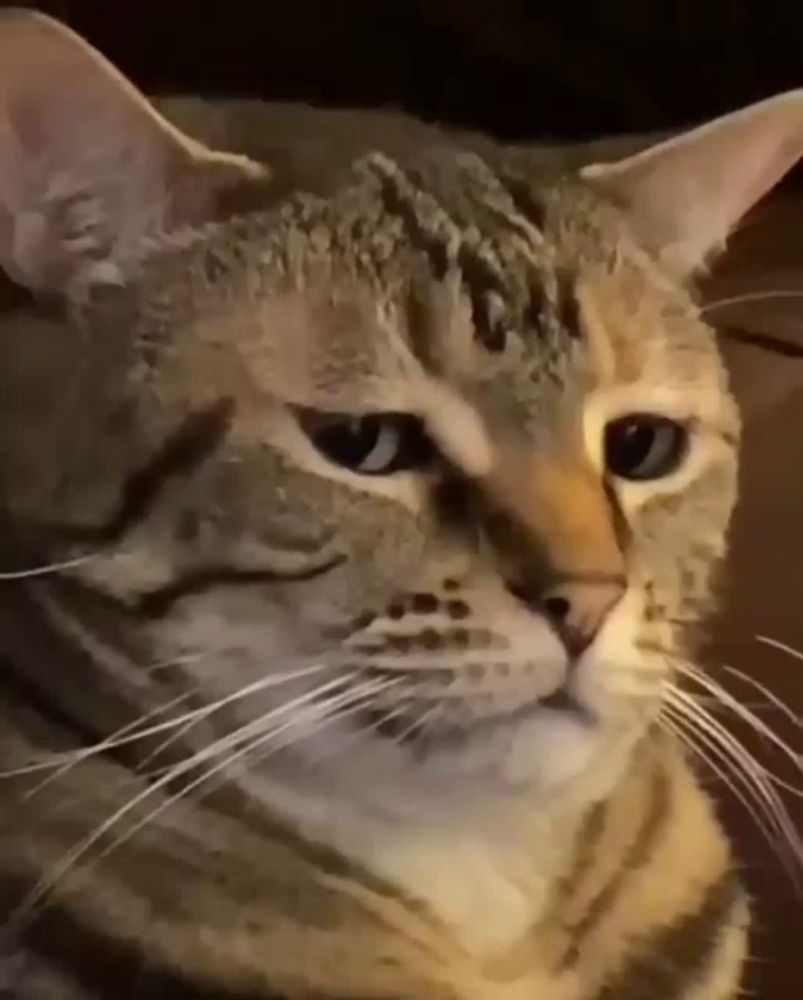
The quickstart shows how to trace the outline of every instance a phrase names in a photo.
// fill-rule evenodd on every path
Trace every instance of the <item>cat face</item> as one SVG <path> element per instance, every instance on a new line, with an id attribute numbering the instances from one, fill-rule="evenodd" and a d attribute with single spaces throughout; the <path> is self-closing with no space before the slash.
<path id="1" fill-rule="evenodd" d="M 41 173 L 61 169 L 64 204 L 21 205 L 37 182 L 5 202 L 17 237 L 0 251 L 17 280 L 67 297 L 78 356 L 66 402 L 42 406 L 33 430 L 3 444 L 12 517 L 95 538 L 91 559 L 72 569 L 72 579 L 122 615 L 131 640 L 148 661 L 181 661 L 206 710 L 198 733 L 214 760 L 243 765 L 250 774 L 289 766 L 382 804 L 474 790 L 536 788 L 547 794 L 609 772 L 658 716 L 662 689 L 708 599 L 734 495 L 738 421 L 710 330 L 701 322 L 685 284 L 689 273 L 788 161 L 777 101 L 779 137 L 768 145 L 760 183 L 711 184 L 731 168 L 716 152 L 754 133 L 748 112 L 723 121 L 713 146 L 707 129 L 620 163 L 562 177 L 514 172 L 449 149 L 402 164 L 376 154 L 361 159 L 328 197 L 296 194 L 269 209 L 201 226 L 219 178 L 262 182 L 256 166 L 204 153 L 171 135 L 170 187 L 145 208 L 132 197 L 160 186 L 159 157 L 138 155 L 146 179 L 111 173 L 97 186 L 98 155 L 83 162 L 59 124 L 57 149 L 33 161 Z M 126 143 L 109 145 L 110 164 L 135 141 L 162 149 L 167 126 L 128 103 Z M 66 45 L 62 30 L 36 18 L 35 44 Z M 128 102 L 103 76 L 104 100 Z M 798 118 L 800 97 L 784 104 Z M 33 458 L 17 460 L 24 439 Z M 699 174 L 699 209 L 690 210 Z"/>
<path id="2" fill-rule="evenodd" d="M 127 325 L 119 369 L 102 377 L 125 402 L 124 432 L 102 450 L 145 459 L 126 468 L 128 482 L 161 455 L 154 488 L 108 549 L 75 572 L 85 583 L 132 610 L 153 659 L 198 657 L 195 677 L 209 701 L 233 699 L 214 724 L 257 727 L 268 754 L 291 742 L 294 754 L 364 774 L 378 783 L 401 773 L 407 781 L 561 785 L 600 755 L 636 738 L 654 718 L 685 626 L 698 620 L 734 496 L 736 418 L 713 342 L 687 295 L 629 239 L 620 215 L 575 182 L 534 188 L 529 213 L 515 203 L 512 184 L 477 158 L 447 153 L 404 168 L 381 156 L 367 157 L 331 199 L 292 199 L 272 212 L 214 227 L 142 260 L 134 280 L 101 308 L 85 307 L 81 319 L 91 341 L 109 339 L 111 307 Z M 178 470 L 170 457 L 176 438 L 196 451 Z M 116 470 L 107 494 L 121 493 Z"/>

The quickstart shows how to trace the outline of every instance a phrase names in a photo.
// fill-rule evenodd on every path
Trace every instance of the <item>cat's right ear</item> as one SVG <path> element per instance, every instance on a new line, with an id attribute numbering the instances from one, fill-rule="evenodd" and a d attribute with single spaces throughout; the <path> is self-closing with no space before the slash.
<path id="1" fill-rule="evenodd" d="M 160 117 L 143 96 L 100 54 L 68 28 L 46 16 L 26 10 L 0 11 L 0 265 L 13 280 L 33 290 L 74 296 L 89 284 L 123 282 L 127 264 L 136 256 L 143 240 L 174 228 L 206 221 L 228 194 L 267 182 L 268 169 L 242 156 L 214 152 L 186 136 Z"/>

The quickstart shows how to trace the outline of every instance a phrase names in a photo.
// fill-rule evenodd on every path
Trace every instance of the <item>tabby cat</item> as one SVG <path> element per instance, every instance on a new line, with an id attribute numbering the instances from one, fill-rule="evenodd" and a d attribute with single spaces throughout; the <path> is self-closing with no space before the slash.
<path id="1" fill-rule="evenodd" d="M 788 93 L 636 153 L 497 147 L 485 138 L 452 136 L 398 117 L 383 140 L 375 116 L 299 115 L 318 130 L 294 137 L 254 105 L 212 108 L 181 98 L 153 106 L 81 39 L 46 16 L 7 10 L 0 19 L 0 263 L 10 280 L 0 332 L 0 488 L 2 544 L 0 791 L 0 994 L 24 1000 L 227 998 L 234 1000 L 724 1000 L 736 996 L 749 918 L 726 839 L 675 735 L 690 698 L 676 682 L 708 603 L 734 497 L 739 420 L 711 329 L 700 316 L 692 281 L 738 222 L 803 153 L 803 92 Z"/>

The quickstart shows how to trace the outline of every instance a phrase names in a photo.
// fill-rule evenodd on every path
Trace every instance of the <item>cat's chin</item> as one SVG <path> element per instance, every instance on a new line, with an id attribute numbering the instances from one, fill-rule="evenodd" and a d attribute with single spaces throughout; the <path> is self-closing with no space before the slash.
<path id="1" fill-rule="evenodd" d="M 426 821 L 449 810 L 477 807 L 486 809 L 496 801 L 522 798 L 536 806 L 563 795 L 580 799 L 593 798 L 614 783 L 639 732 L 633 726 L 625 732 L 598 719 L 575 703 L 560 704 L 557 698 L 552 704 L 534 703 L 528 711 L 457 734 L 451 731 L 438 740 L 437 734 L 419 747 L 402 745 L 375 735 L 345 746 L 333 741 L 329 746 L 275 757 L 269 768 L 250 770 L 240 777 L 247 788 L 267 805 L 312 802 L 324 813 L 347 802 L 353 809 L 391 820 Z"/>

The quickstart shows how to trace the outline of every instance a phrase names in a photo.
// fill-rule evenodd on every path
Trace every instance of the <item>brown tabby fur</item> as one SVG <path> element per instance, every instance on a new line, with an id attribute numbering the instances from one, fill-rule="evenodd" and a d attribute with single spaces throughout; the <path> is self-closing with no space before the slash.
<path id="1" fill-rule="evenodd" d="M 711 330 L 700 318 L 692 275 L 725 234 L 644 229 L 615 175 L 580 174 L 581 165 L 622 158 L 648 141 L 622 140 L 575 150 L 503 149 L 483 137 L 453 136 L 400 116 L 166 98 L 155 106 L 194 141 L 172 131 L 81 42 L 47 19 L 12 13 L 1 20 L 0 258 L 15 281 L 0 327 L 0 539 L 9 579 L 1 581 L 0 894 L 6 924 L 0 952 L 0 988 L 19 1000 L 184 997 L 464 1000 L 726 1000 L 735 996 L 746 946 L 747 908 L 725 838 L 666 717 L 663 696 L 692 647 L 689 632 L 706 614 L 734 495 L 739 421 Z M 361 478 L 316 454 L 301 430 L 307 409 L 330 413 L 409 412 L 420 418 L 440 458 L 423 473 Z M 666 412 L 693 425 L 700 440 L 670 485 L 616 484 L 600 472 L 602 428 L 620 408 Z M 546 617 L 544 595 L 567 599 L 575 630 L 599 613 L 588 654 L 567 653 L 571 635 Z M 274 741 L 236 756 L 231 736 L 256 725 Z M 315 691 L 303 671 L 322 670 L 331 687 Z M 727 216 L 730 229 L 753 203 L 745 196 Z M 284 743 L 266 722 L 291 719 Z M 26 567 L 66 562 L 45 574 L 25 577 Z M 769 156 L 773 178 L 789 164 Z"/>

